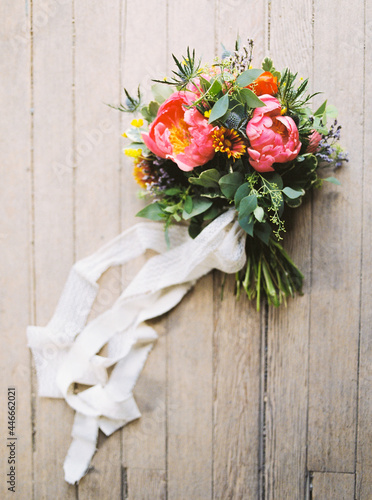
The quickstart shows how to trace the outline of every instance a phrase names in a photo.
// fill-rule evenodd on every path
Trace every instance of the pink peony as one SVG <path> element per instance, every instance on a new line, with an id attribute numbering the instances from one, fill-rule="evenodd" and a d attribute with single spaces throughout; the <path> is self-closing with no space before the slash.
<path id="1" fill-rule="evenodd" d="M 215 153 L 212 136 L 213 127 L 197 109 L 193 108 L 187 109 L 186 107 L 196 100 L 196 96 L 190 92 L 174 92 L 160 107 L 156 118 L 151 125 L 148 133 L 143 133 L 142 137 L 147 147 L 159 157 L 170 159 L 176 163 L 181 170 L 186 171 L 191 171 L 195 167 L 203 165 L 212 159 Z"/>
<path id="2" fill-rule="evenodd" d="M 259 97 L 267 105 L 254 110 L 252 119 L 248 122 L 246 130 L 250 143 L 248 151 L 250 157 L 249 161 L 253 168 L 260 172 L 265 172 L 274 171 L 273 163 L 284 163 L 293 160 L 298 154 L 301 148 L 298 130 L 293 119 L 287 116 L 281 116 L 281 106 L 278 100 L 270 95 L 266 94 Z"/>

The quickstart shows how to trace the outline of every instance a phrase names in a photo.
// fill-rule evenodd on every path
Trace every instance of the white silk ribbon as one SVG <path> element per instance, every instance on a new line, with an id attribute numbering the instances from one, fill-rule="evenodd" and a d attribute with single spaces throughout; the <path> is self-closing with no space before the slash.
<path id="1" fill-rule="evenodd" d="M 163 314 L 176 306 L 198 279 L 214 268 L 227 273 L 235 273 L 245 265 L 245 242 L 246 234 L 235 219 L 235 211 L 230 209 L 214 220 L 193 240 L 188 235 L 186 227 L 176 226 L 170 228 L 171 249 L 167 249 L 163 227 L 160 223 L 146 222 L 140 223 L 127 230 L 89 257 L 77 262 L 71 270 L 54 315 L 46 327 L 29 326 L 27 330 L 28 344 L 33 353 L 38 380 L 39 396 L 63 398 L 76 412 L 72 433 L 73 439 L 64 463 L 65 479 L 70 484 L 77 483 L 86 472 L 95 451 L 99 428 L 108 436 L 124 425 L 140 416 L 132 391 L 157 336 L 155 330 L 146 325 L 145 321 Z M 87 319 L 98 291 L 97 279 L 110 267 L 123 264 L 144 253 L 147 249 L 154 249 L 159 254 L 149 259 L 111 308 L 86 324 Z M 75 394 L 74 383 L 89 385 L 87 389 Z M 106 343 L 108 348 L 108 357 L 97 354 Z M 107 368 L 114 366 L 108 377 Z"/>

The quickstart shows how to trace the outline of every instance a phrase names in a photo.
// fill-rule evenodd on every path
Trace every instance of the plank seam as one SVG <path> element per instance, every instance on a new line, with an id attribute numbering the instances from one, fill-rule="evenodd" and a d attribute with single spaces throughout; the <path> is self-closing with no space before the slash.
<path id="1" fill-rule="evenodd" d="M 30 236 L 31 240 L 30 265 L 30 312 L 31 320 L 30 324 L 36 324 L 37 320 L 36 315 L 36 275 L 35 252 L 35 183 L 34 160 L 34 47 L 33 24 L 33 0 L 30 0 L 30 20 L 29 22 L 30 32 L 30 112 L 31 116 L 30 121 L 30 204 Z M 35 500 L 35 482 L 34 459 L 34 455 L 36 451 L 36 442 L 35 438 L 36 432 L 36 417 L 35 413 L 36 401 L 35 395 L 36 383 L 34 372 L 32 356 L 31 351 L 29 354 L 30 380 L 31 394 L 30 393 L 31 415 L 31 435 L 32 451 L 31 455 L 32 485 L 32 500 Z"/>
<path id="2" fill-rule="evenodd" d="M 311 193 L 310 206 L 310 245 L 309 280 L 309 307 L 308 324 L 307 369 L 307 393 L 306 416 L 305 443 L 306 447 L 305 452 L 305 467 L 309 479 L 308 488 L 309 500 L 312 500 L 312 472 L 308 470 L 308 459 L 309 443 L 308 439 L 309 431 L 309 415 L 310 393 L 310 352 L 311 328 L 312 291 L 313 267 L 313 230 L 314 216 L 313 193 Z M 311 80 L 314 82 L 315 45 L 315 0 L 312 0 L 312 57 Z M 307 485 L 305 480 L 305 498 L 306 494 Z M 313 84 L 312 82 L 312 92 L 313 90 Z"/>
<path id="3" fill-rule="evenodd" d="M 362 187 L 361 194 L 361 213 L 362 227 L 360 239 L 361 246 L 360 267 L 359 300 L 359 311 L 358 334 L 357 367 L 356 394 L 355 436 L 354 477 L 354 498 L 356 498 L 357 492 L 357 467 L 358 451 L 359 409 L 360 387 L 360 370 L 361 348 L 362 318 L 362 303 L 363 281 L 363 267 L 364 257 L 363 253 L 364 235 L 363 223 L 364 217 L 364 180 L 365 158 L 365 113 L 366 101 L 365 97 L 366 67 L 366 15 L 367 9 L 366 4 L 366 0 L 364 0 L 363 7 L 363 85 L 362 108 L 362 126 L 363 130 L 362 139 L 362 176 L 361 183 Z"/>

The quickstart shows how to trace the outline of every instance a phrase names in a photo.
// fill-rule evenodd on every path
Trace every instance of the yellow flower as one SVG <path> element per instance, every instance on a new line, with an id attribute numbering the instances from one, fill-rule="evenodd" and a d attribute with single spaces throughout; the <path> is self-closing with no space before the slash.
<path id="1" fill-rule="evenodd" d="M 243 140 L 239 135 L 237 131 L 233 129 L 226 129 L 225 127 L 221 127 L 215 130 L 212 135 L 213 143 L 216 152 L 220 152 L 228 154 L 228 158 L 233 157 L 233 160 L 240 158 L 246 151 L 246 146 Z"/>
<path id="2" fill-rule="evenodd" d="M 140 157 L 142 153 L 142 149 L 125 148 L 124 151 L 125 155 L 129 156 L 130 157 L 136 158 Z"/>
<path id="3" fill-rule="evenodd" d="M 143 119 L 134 119 L 131 121 L 131 125 L 134 127 L 138 127 L 137 128 L 143 127 L 142 126 L 144 122 Z"/>
<path id="4" fill-rule="evenodd" d="M 128 137 L 125 131 L 122 135 L 122 137 L 127 138 Z"/>
<path id="5" fill-rule="evenodd" d="M 204 112 L 204 116 L 207 118 L 209 118 L 211 113 L 211 110 L 208 110 Z"/>

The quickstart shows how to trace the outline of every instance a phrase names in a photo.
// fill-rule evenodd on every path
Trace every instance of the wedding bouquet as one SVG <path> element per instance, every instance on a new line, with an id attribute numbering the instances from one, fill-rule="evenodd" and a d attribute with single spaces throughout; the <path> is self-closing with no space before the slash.
<path id="1" fill-rule="evenodd" d="M 333 177 L 319 177 L 321 166 L 338 167 L 347 157 L 338 144 L 340 127 L 335 120 L 336 110 L 325 101 L 314 113 L 308 105 L 312 96 L 306 93 L 308 82 L 287 69 L 279 73 L 270 59 L 265 58 L 261 69 L 252 68 L 252 42 L 246 48 L 237 46 L 232 54 L 225 50 L 222 59 L 203 67 L 190 50 L 181 61 L 174 57 L 177 68 L 170 79 L 155 82 L 152 88 L 154 100 L 144 105 L 140 89 L 134 98 L 126 91 L 127 103 L 118 107 L 121 111 L 137 113 L 125 135 L 131 142 L 124 151 L 134 159 L 134 175 L 150 202 L 138 215 L 156 221 L 163 221 L 165 230 L 158 222 L 142 222 L 127 229 L 92 255 L 79 260 L 73 265 L 54 314 L 46 326 L 28 326 L 28 344 L 33 352 L 40 396 L 64 399 L 76 411 L 71 442 L 64 464 L 65 480 L 73 485 L 87 472 L 96 447 L 99 429 L 108 435 L 141 416 L 132 391 L 158 333 L 146 321 L 166 313 L 176 306 L 202 276 L 214 269 L 227 273 L 236 273 L 237 295 L 243 290 L 259 305 L 262 297 L 277 306 L 301 290 L 303 276 L 281 245 L 285 224 L 286 210 L 297 207 L 310 189 L 321 186 L 324 180 L 338 183 Z M 100 277 L 109 267 L 129 263 L 148 249 L 155 251 L 112 306 L 90 321 L 88 317 L 98 293 Z M 102 355 L 102 348 L 107 345 L 107 355 Z"/>
<path id="2" fill-rule="evenodd" d="M 154 99 L 147 104 L 143 103 L 140 88 L 134 98 L 126 91 L 126 104 L 118 107 L 121 111 L 140 114 L 143 118 L 135 118 L 123 136 L 132 141 L 123 151 L 134 159 L 134 176 L 150 203 L 136 215 L 164 223 L 166 240 L 170 223 L 185 221 L 189 224 L 189 234 L 193 239 L 213 220 L 233 206 L 240 226 L 247 233 L 246 246 L 246 265 L 236 274 L 237 296 L 243 288 L 250 299 L 256 298 L 258 309 L 262 295 L 266 297 L 269 303 L 277 306 L 302 289 L 303 275 L 280 244 L 285 230 L 285 209 L 300 207 L 304 194 L 314 187 L 320 187 L 324 181 L 339 183 L 334 177 L 319 177 L 319 168 L 326 166 L 339 167 L 347 156 L 338 143 L 341 128 L 336 121 L 337 110 L 325 101 L 313 112 L 309 106 L 312 96 L 307 93 L 308 82 L 289 69 L 279 72 L 269 58 L 264 59 L 261 69 L 251 67 L 253 43 L 250 39 L 248 45 L 240 48 L 237 41 L 234 53 L 224 49 L 222 58 L 204 66 L 188 48 L 187 55 L 180 60 L 172 56 L 177 67 L 171 78 L 155 82 L 152 88 Z"/>

